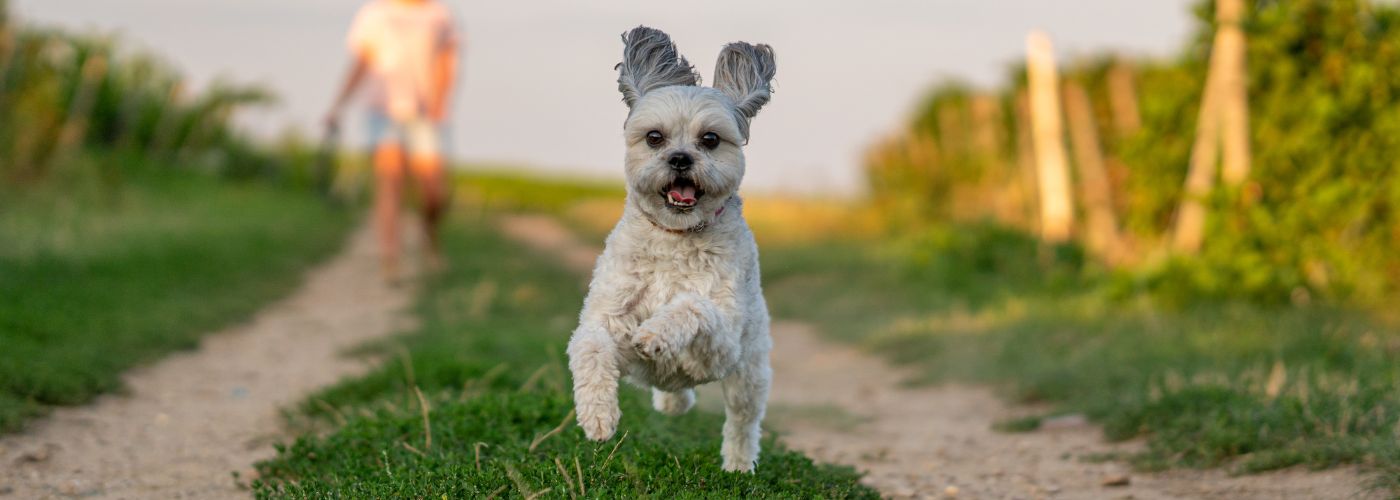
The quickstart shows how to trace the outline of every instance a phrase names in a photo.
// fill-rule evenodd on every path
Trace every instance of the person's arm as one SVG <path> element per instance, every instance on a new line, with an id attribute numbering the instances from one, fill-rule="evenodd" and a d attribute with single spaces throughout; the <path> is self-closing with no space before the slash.
<path id="1" fill-rule="evenodd" d="M 433 63 L 433 92 L 430 111 L 432 120 L 439 123 L 444 121 L 447 115 L 451 94 L 455 84 L 458 61 L 458 43 L 454 40 L 445 45 L 438 53 Z"/>
<path id="2" fill-rule="evenodd" d="M 341 114 L 344 108 L 360 85 L 368 72 L 368 59 L 362 55 L 356 55 L 352 60 L 351 67 L 346 76 L 342 87 L 325 118 L 325 126 L 330 129 L 338 128 Z"/>

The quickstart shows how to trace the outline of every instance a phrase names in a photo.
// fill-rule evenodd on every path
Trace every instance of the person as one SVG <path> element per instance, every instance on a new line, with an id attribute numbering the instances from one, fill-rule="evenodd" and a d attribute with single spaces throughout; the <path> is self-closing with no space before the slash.
<path id="1" fill-rule="evenodd" d="M 328 130 L 338 131 L 344 108 L 361 86 L 368 87 L 369 121 L 376 184 L 373 215 L 378 234 L 382 266 L 386 280 L 395 281 L 399 278 L 400 243 L 398 210 L 401 204 L 405 178 L 411 176 L 419 188 L 421 201 L 421 218 L 427 238 L 425 252 L 428 266 L 436 271 L 444 266 L 439 239 L 439 226 L 447 208 L 449 185 L 443 157 L 443 126 L 456 73 L 459 39 L 449 10 L 437 0 L 374 0 L 360 8 L 346 37 L 352 58 L 347 76 L 325 119 Z"/>

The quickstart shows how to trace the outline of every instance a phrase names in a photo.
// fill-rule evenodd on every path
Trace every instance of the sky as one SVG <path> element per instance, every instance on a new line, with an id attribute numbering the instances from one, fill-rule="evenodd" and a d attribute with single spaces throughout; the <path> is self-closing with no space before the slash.
<path id="1" fill-rule="evenodd" d="M 450 132 L 451 151 L 458 160 L 530 169 L 553 176 L 621 178 L 623 151 L 621 132 L 626 110 L 616 89 L 615 64 L 621 59 L 620 33 L 641 23 L 670 33 L 681 51 L 709 82 L 719 47 L 736 40 L 772 44 L 779 60 L 773 100 L 754 120 L 745 188 L 766 192 L 853 195 L 863 190 L 859 163 L 869 143 L 900 128 L 927 91 L 938 82 L 956 80 L 989 87 L 1005 80 L 1009 66 L 1023 54 L 1026 32 L 1037 28 L 1050 34 L 1061 60 L 1106 51 L 1151 57 L 1171 55 L 1183 45 L 1190 30 L 1189 0 L 798 0 L 689 2 L 541 0 L 472 2 L 444 0 L 456 14 L 467 43 Z M 269 137 L 295 127 L 314 135 L 347 65 L 344 34 L 361 0 L 10 0 L 12 11 L 27 21 L 114 34 L 127 45 L 160 53 L 188 73 L 195 88 L 218 78 L 267 86 L 282 97 L 277 107 L 239 117 L 255 133 Z"/>

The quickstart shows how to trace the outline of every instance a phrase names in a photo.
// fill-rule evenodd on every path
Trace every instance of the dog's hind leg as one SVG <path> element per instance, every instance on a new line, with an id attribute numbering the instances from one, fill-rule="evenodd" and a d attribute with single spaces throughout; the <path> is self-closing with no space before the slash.
<path id="1" fill-rule="evenodd" d="M 726 420 L 724 425 L 722 450 L 723 470 L 730 471 L 751 472 L 756 465 L 760 449 L 761 430 L 760 425 L 765 413 L 772 375 L 768 360 L 771 341 L 765 333 L 745 351 L 737 369 L 722 381 L 726 411 Z"/>
<path id="2" fill-rule="evenodd" d="M 607 440 L 614 435 L 620 416 L 618 401 L 618 382 L 620 374 L 619 357 L 616 344 L 604 328 L 593 325 L 580 325 L 568 345 L 569 366 L 574 380 L 574 397 L 578 424 L 583 428 L 588 439 L 599 441 Z"/>
<path id="3" fill-rule="evenodd" d="M 695 395 L 694 390 L 689 388 L 674 392 L 663 391 L 657 388 L 652 388 L 652 400 L 654 409 L 664 414 L 675 416 L 683 414 L 690 410 L 693 406 L 695 402 Z"/>

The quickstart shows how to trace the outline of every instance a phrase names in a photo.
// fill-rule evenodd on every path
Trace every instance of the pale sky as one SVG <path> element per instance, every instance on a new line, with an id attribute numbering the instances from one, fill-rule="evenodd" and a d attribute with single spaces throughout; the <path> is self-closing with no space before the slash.
<path id="1" fill-rule="evenodd" d="M 620 178 L 623 153 L 621 123 L 627 113 L 616 90 L 614 65 L 621 57 L 620 33 L 641 23 L 667 31 L 708 82 L 719 47 L 734 40 L 768 43 L 776 49 L 779 65 L 774 98 L 755 120 L 749 147 L 747 189 L 792 193 L 859 193 L 863 188 L 859 170 L 863 151 L 873 140 L 900 127 L 933 83 L 954 78 L 979 85 L 997 85 L 1022 51 L 1027 30 L 1042 29 L 1051 35 L 1061 58 L 1107 50 L 1155 56 L 1170 55 L 1183 45 L 1190 28 L 1189 0 L 804 0 L 770 1 L 718 0 L 703 2 L 536 0 L 469 2 L 449 0 L 467 39 L 461 86 L 454 108 L 451 147 L 457 159 L 502 163 L 573 176 Z M 222 75 L 234 81 L 264 83 L 284 99 L 273 111 L 241 117 L 257 133 L 271 135 L 293 126 L 314 131 L 345 68 L 344 34 L 360 0 L 11 0 L 12 11 L 25 20 L 119 34 L 122 39 L 160 53 L 188 72 L 196 86 Z"/>

